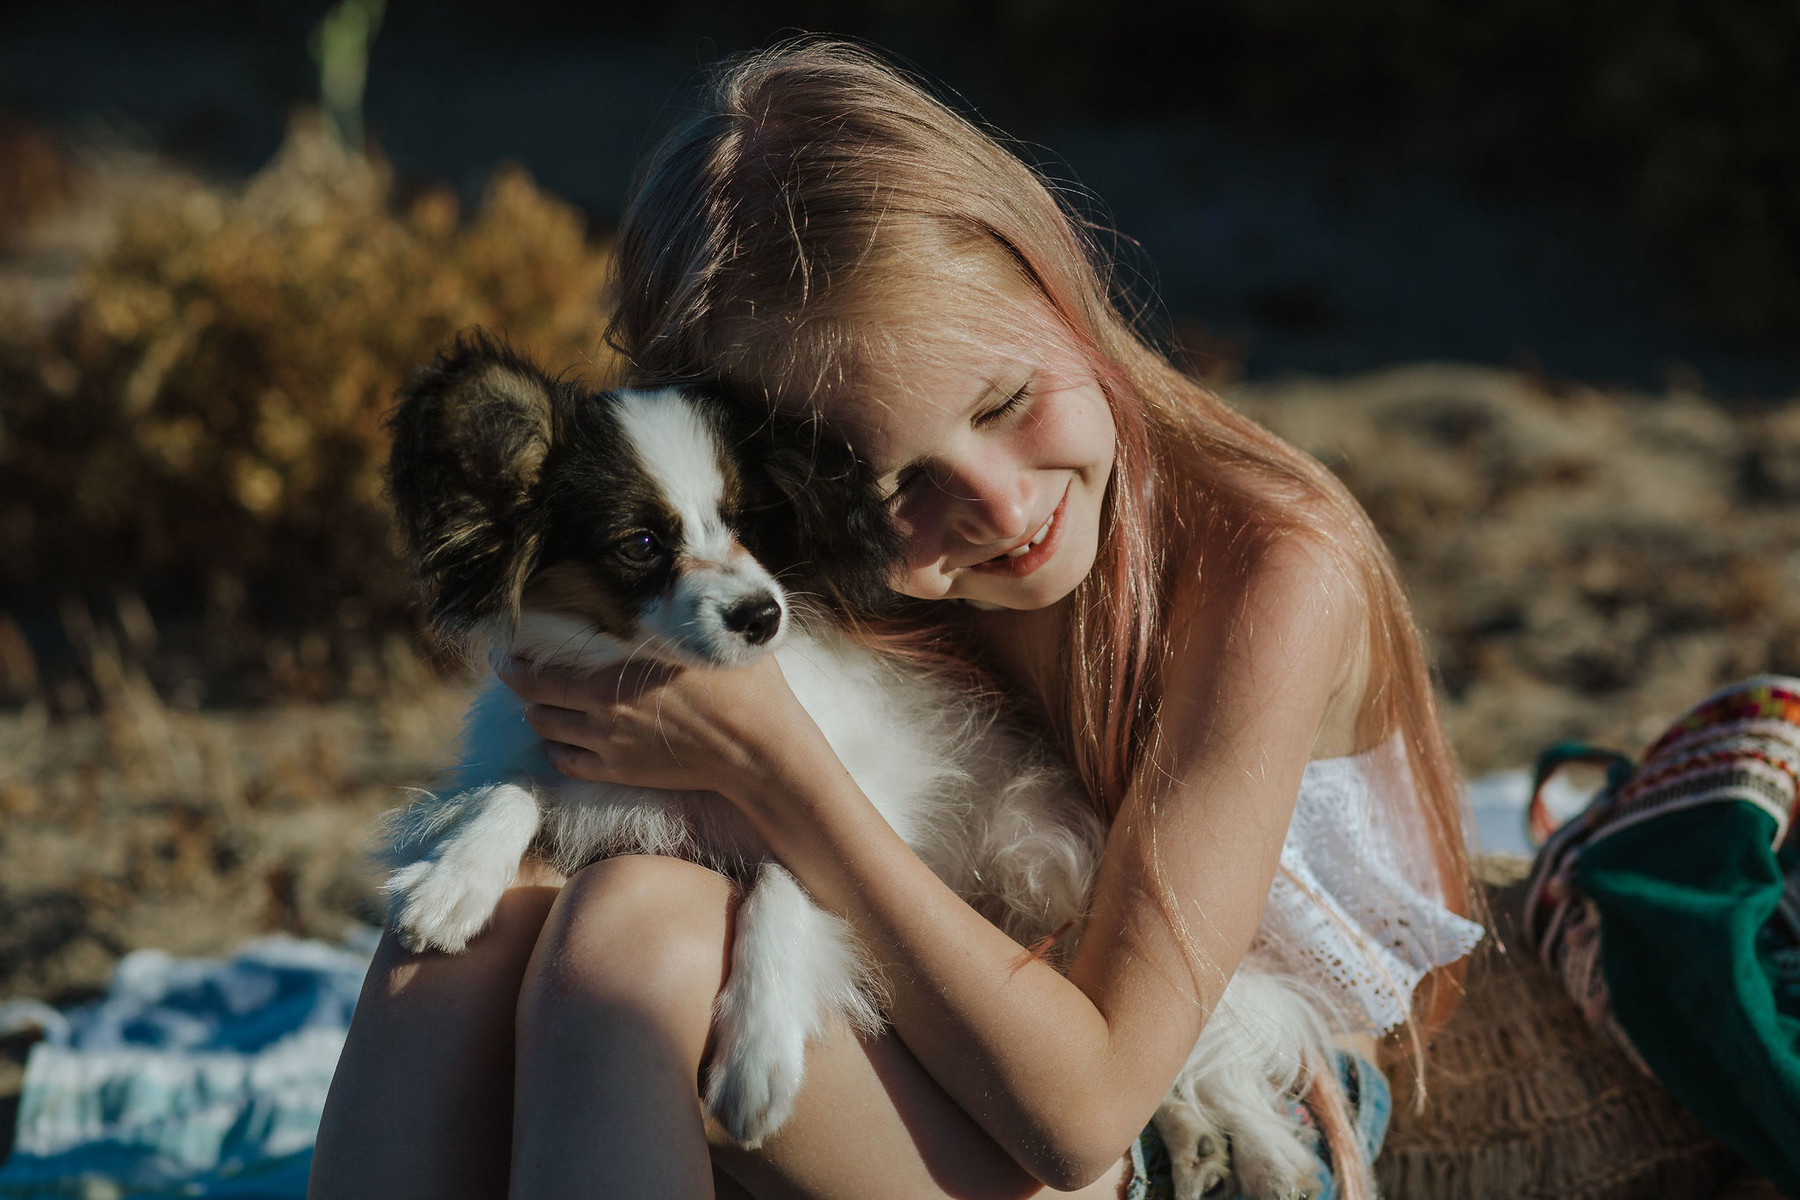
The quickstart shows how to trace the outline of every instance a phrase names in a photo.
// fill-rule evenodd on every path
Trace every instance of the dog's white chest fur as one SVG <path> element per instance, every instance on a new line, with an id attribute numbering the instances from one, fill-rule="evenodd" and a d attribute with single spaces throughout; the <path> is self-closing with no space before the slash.
<path id="1" fill-rule="evenodd" d="M 788 684 L 863 793 L 909 845 L 951 818 L 960 829 L 971 814 L 970 786 L 1004 772 L 1016 774 L 1030 750 L 1017 734 L 993 723 L 991 715 L 944 686 L 899 676 L 883 661 L 831 629 L 813 633 L 791 626 L 773 653 Z M 450 782 L 459 791 L 529 779 L 556 828 L 540 848 L 568 872 L 601 856 L 629 852 L 678 853 L 727 870 L 733 861 L 761 859 L 760 847 L 728 802 L 714 795 L 663 792 L 570 780 L 553 771 L 540 740 L 523 718 L 524 702 L 496 680 L 487 682 L 465 720 L 462 759 Z M 509 644 L 510 652 L 543 664 L 595 671 L 625 660 L 628 650 L 569 617 L 526 613 Z M 1064 803 L 1047 806 L 1041 817 L 1093 851 L 1099 831 Z M 613 826 L 595 813 L 647 809 L 679 817 L 683 829 L 663 828 L 640 813 Z M 1075 878 L 1063 903 L 1065 920 L 1081 905 L 1085 878 Z M 1054 791 L 1058 800 L 1072 796 L 1066 780 L 1056 779 Z"/>

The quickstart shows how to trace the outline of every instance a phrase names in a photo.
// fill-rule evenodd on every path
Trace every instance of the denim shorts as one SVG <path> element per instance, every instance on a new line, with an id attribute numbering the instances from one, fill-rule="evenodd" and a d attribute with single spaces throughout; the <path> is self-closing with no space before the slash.
<path id="1" fill-rule="evenodd" d="M 1368 1161 L 1373 1162 L 1384 1141 L 1392 1104 L 1388 1083 L 1378 1068 L 1357 1054 L 1339 1051 L 1335 1054 L 1337 1070 L 1352 1117 L 1352 1122 Z M 1169 1155 L 1154 1126 L 1147 1126 L 1130 1149 L 1131 1174 L 1125 1194 L 1127 1200 L 1173 1200 L 1173 1188 Z M 1317 1151 L 1322 1187 L 1313 1200 L 1336 1200 L 1337 1194 L 1328 1153 L 1322 1142 Z M 1297 1117 L 1308 1124 L 1314 1124 L 1303 1106 L 1297 1105 Z"/>

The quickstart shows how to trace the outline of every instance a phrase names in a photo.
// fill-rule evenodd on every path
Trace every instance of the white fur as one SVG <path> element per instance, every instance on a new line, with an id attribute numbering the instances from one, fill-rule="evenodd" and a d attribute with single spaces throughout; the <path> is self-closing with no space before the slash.
<path id="1" fill-rule="evenodd" d="M 551 769 L 514 693 L 491 680 L 466 717 L 462 762 L 443 795 L 424 795 L 389 819 L 390 920 L 409 947 L 460 951 L 485 924 L 528 848 L 570 872 L 599 858 L 628 853 L 669 854 L 709 865 L 745 883 L 729 975 L 715 1007 L 716 1051 L 705 1086 L 705 1105 L 741 1144 L 755 1147 L 789 1117 L 803 1077 L 805 1047 L 837 1022 L 864 1033 L 881 1028 L 881 982 L 844 921 L 816 907 L 731 805 L 714 796 L 570 780 Z M 624 645 L 569 617 L 526 612 L 515 630 L 493 630 L 495 650 L 562 667 L 597 670 L 639 653 L 679 661 L 739 661 L 772 649 L 790 686 L 861 790 L 926 864 L 981 912 L 1024 945 L 1066 928 L 1079 932 L 1105 832 L 1071 773 L 983 705 L 938 682 L 902 674 L 828 625 L 794 620 L 777 586 L 753 559 L 706 543 L 705 561 L 688 569 L 636 645 Z M 1327 1061 L 1325 1030 L 1303 992 L 1245 960 L 1156 1117 L 1176 1163 L 1178 1196 L 1197 1200 L 1217 1173 L 1231 1169 L 1249 1198 L 1291 1197 L 1314 1187 L 1312 1147 L 1284 1104 L 1306 1072 Z M 643 461 L 663 482 L 686 527 L 711 530 L 722 486 L 708 430 L 674 392 L 629 400 L 625 418 Z M 764 646 L 735 646 L 717 614 L 754 588 L 765 588 L 783 604 L 783 634 Z"/>
<path id="2" fill-rule="evenodd" d="M 719 513 L 725 484 L 719 465 L 719 442 L 701 412 L 677 390 L 647 392 L 633 391 L 618 393 L 613 412 L 647 474 L 660 483 L 664 495 L 682 522 L 685 551 L 697 557 L 724 563 L 733 543 L 732 535 Z"/>
<path id="3" fill-rule="evenodd" d="M 409 949 L 434 948 L 458 953 L 486 926 L 502 894 L 514 881 L 521 857 L 529 849 L 539 826 L 539 807 L 532 793 L 512 783 L 498 783 L 411 805 L 396 814 L 390 830 L 390 858 L 398 864 L 382 890 L 392 901 L 394 923 Z"/>
<path id="4" fill-rule="evenodd" d="M 1266 972 L 1247 959 L 1227 987 L 1188 1060 L 1153 1119 L 1170 1153 L 1177 1200 L 1199 1200 L 1218 1180 L 1235 1177 L 1235 1187 L 1226 1193 L 1248 1197 L 1296 1197 L 1312 1194 L 1320 1185 L 1313 1145 L 1292 1116 L 1291 1098 L 1303 1092 L 1314 1070 L 1329 1069 L 1330 1034 L 1319 1004 L 1296 981 Z"/>
<path id="5" fill-rule="evenodd" d="M 732 972 L 717 1000 L 714 1018 L 719 1037 L 704 1096 L 709 1111 L 718 1114 L 750 1114 L 732 1129 L 743 1145 L 753 1149 L 788 1119 L 803 1075 L 805 1045 L 826 1033 L 835 1016 L 860 1033 L 875 1034 L 883 1027 L 874 975 L 843 920 L 816 907 L 789 873 L 775 862 L 764 862 L 738 913 Z"/>

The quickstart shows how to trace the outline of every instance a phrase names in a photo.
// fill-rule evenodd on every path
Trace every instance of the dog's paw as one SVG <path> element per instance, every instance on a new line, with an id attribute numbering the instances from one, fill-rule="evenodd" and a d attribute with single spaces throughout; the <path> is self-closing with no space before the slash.
<path id="1" fill-rule="evenodd" d="M 427 860 L 404 865 L 393 872 L 382 889 L 389 898 L 391 923 L 406 949 L 416 952 L 431 950 L 459 953 L 488 925 L 503 889 L 481 886 L 443 860 Z"/>
<path id="2" fill-rule="evenodd" d="M 1165 1101 L 1153 1117 L 1153 1123 L 1170 1158 L 1172 1182 L 1175 1200 L 1218 1200 L 1234 1194 L 1231 1147 L 1228 1137 L 1210 1118 L 1188 1103 L 1172 1099 Z"/>
<path id="3" fill-rule="evenodd" d="M 1282 1139 L 1263 1145 L 1248 1145 L 1240 1138 L 1233 1141 L 1231 1155 L 1239 1194 L 1246 1200 L 1309 1200 L 1321 1191 L 1318 1157 L 1296 1139 Z"/>
<path id="4" fill-rule="evenodd" d="M 805 1037 L 797 1027 L 725 1028 L 730 1022 L 720 1021 L 718 1045 L 708 1076 L 705 1100 L 708 1111 L 734 1140 L 747 1149 L 756 1149 L 791 1116 L 804 1073 Z"/>
<path id="5" fill-rule="evenodd" d="M 1320 1165 L 1312 1132 L 1297 1119 L 1291 1118 L 1278 1122 L 1245 1120 L 1232 1129 L 1230 1150 L 1231 1168 L 1238 1194 L 1245 1200 L 1308 1200 L 1321 1190 Z"/>

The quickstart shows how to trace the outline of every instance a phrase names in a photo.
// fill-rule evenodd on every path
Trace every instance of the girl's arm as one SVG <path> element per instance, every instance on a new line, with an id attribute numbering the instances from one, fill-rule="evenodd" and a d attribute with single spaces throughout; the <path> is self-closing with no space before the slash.
<path id="1" fill-rule="evenodd" d="M 863 796 L 783 682 L 760 669 L 684 673 L 641 691 L 615 686 L 597 696 L 563 675 L 518 682 L 527 699 L 556 701 L 529 714 L 544 737 L 577 747 L 556 750 L 559 767 L 571 774 L 647 785 L 714 788 L 742 809 L 819 904 L 846 917 L 885 969 L 892 993 L 890 1019 L 908 1047 L 953 1098 L 1034 1177 L 1058 1189 L 1082 1187 L 1116 1161 L 1156 1109 L 1251 939 L 1275 870 L 1300 780 L 1359 620 L 1354 604 L 1323 557 L 1290 540 L 1273 549 L 1230 614 L 1198 606 L 1180 630 L 1166 669 L 1162 744 L 1108 837 L 1086 935 L 1067 977 L 1024 953 L 933 875 Z"/>

